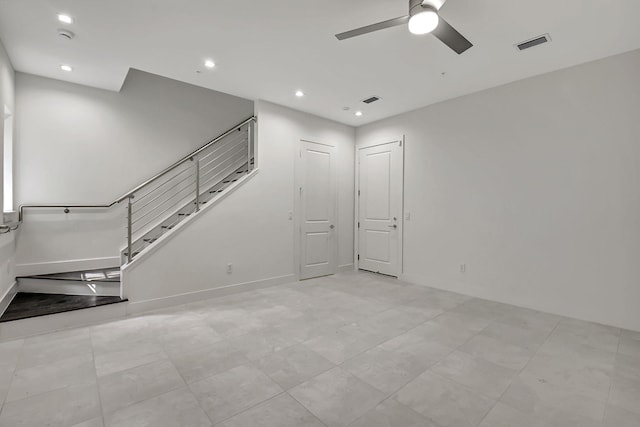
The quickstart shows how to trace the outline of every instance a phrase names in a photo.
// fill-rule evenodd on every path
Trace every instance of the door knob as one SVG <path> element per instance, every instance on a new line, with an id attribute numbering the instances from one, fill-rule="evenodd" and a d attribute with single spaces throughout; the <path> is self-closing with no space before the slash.
<path id="1" fill-rule="evenodd" d="M 397 225 L 395 224 L 387 226 L 390 228 L 392 228 L 396 229 L 397 227 Z"/>
<path id="2" fill-rule="evenodd" d="M 330 229 L 334 229 L 336 227 L 333 225 L 334 224 L 330 225 Z"/>

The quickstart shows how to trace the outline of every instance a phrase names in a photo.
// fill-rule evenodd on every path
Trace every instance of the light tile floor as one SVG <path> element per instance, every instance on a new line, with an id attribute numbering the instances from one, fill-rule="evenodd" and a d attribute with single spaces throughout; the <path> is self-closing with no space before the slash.
<path id="1" fill-rule="evenodd" d="M 349 273 L 224 297 L 94 326 L 0 343 L 0 427 L 41 426 L 109 427 L 116 426 L 191 427 L 219 425 L 227 427 L 262 426 L 293 427 L 351 426 L 502 427 L 640 426 L 640 333 L 580 321 L 414 285 L 366 273 Z"/>

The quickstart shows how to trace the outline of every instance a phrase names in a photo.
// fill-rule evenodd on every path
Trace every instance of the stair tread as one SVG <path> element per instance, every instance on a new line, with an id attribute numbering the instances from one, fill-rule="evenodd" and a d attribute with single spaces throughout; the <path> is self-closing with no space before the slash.
<path id="1" fill-rule="evenodd" d="M 119 268 L 112 268 L 110 269 L 101 269 L 81 271 L 67 272 L 50 274 L 23 276 L 17 278 L 19 279 L 35 279 L 58 280 L 86 282 L 120 282 L 120 277 L 121 273 Z"/>

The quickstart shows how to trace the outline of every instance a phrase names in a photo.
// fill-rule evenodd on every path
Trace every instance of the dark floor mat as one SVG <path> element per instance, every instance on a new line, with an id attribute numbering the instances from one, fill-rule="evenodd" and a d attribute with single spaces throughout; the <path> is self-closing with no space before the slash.
<path id="1" fill-rule="evenodd" d="M 14 298 L 5 312 L 0 318 L 0 322 L 22 319 L 88 308 L 116 303 L 126 301 L 117 296 L 89 296 L 33 293 L 18 293 Z"/>

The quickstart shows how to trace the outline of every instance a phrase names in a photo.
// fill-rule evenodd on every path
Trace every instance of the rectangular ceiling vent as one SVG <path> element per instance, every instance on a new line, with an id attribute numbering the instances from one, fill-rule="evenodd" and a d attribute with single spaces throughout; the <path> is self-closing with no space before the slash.
<path id="1" fill-rule="evenodd" d="M 362 100 L 362 102 L 366 104 L 370 104 L 380 100 L 380 97 L 376 96 L 372 96 L 366 99 Z"/>
<path id="2" fill-rule="evenodd" d="M 549 34 L 544 34 L 542 35 L 534 38 L 523 42 L 516 45 L 517 48 L 521 51 L 537 46 L 543 44 L 547 43 L 551 41 Z"/>

